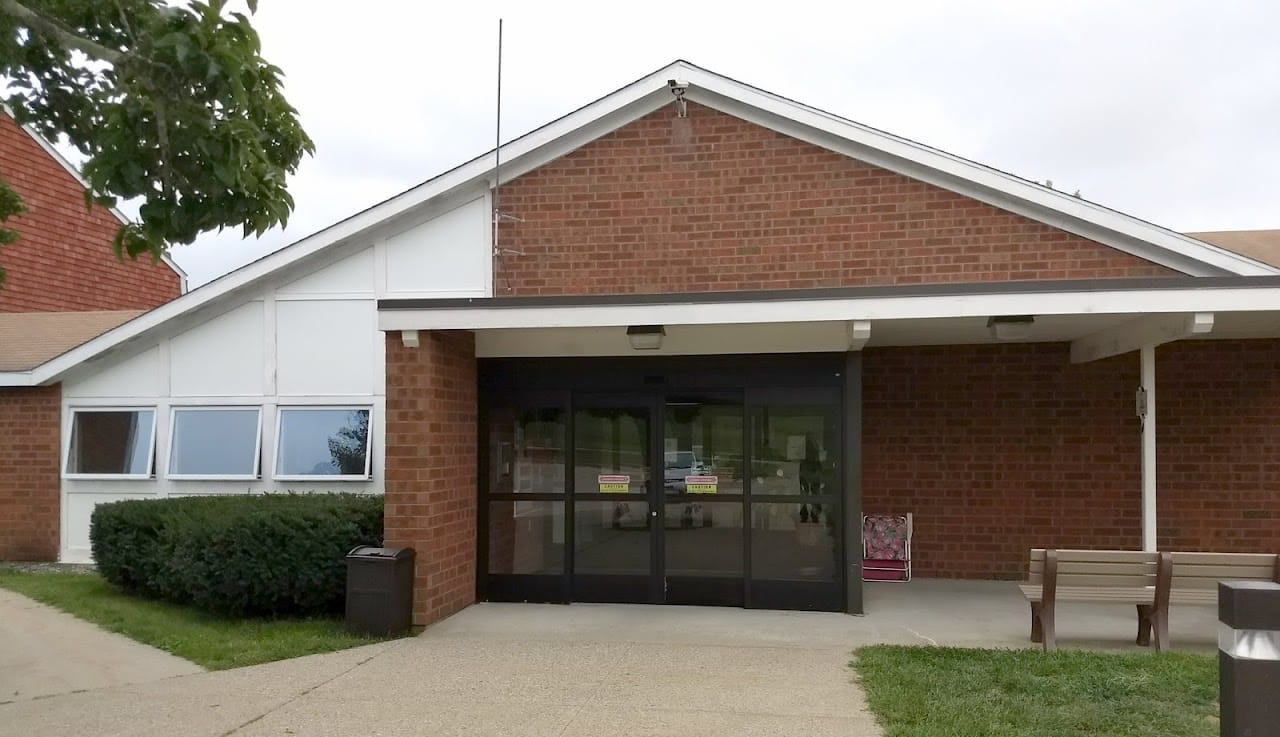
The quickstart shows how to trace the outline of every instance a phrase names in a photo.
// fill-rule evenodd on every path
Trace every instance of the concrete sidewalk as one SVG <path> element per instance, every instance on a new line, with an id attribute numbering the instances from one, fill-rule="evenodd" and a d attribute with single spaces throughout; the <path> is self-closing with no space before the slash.
<path id="1" fill-rule="evenodd" d="M 252 667 L 0 705 L 0 734 L 31 737 L 73 734 L 158 736 L 407 735 L 592 735 L 734 735 L 871 737 L 880 734 L 848 669 L 850 644 L 840 630 L 811 624 L 854 620 L 848 616 L 697 608 L 608 605 L 563 606 L 478 604 L 413 638 Z"/>
<path id="2" fill-rule="evenodd" d="M 0 704 L 117 685 L 139 683 L 203 672 L 202 668 L 186 660 L 111 632 L 8 590 L 0 589 Z"/>
<path id="3" fill-rule="evenodd" d="M 874 737 L 880 734 L 848 667 L 853 648 L 874 643 L 959 645 L 977 647 L 1029 647 L 1027 605 L 1011 582 L 922 581 L 867 586 L 867 616 L 716 608 L 631 605 L 479 604 L 429 628 L 416 638 L 258 666 L 0 705 L 0 735 L 32 737 L 74 734 L 158 736 L 410 735 L 547 736 L 741 735 Z M 1137 624 L 1133 607 L 1076 605 L 1059 612 L 1060 646 L 1147 652 L 1131 644 Z M 1212 651 L 1216 629 L 1212 607 L 1175 609 L 1172 620 L 1173 644 L 1183 649 Z"/>

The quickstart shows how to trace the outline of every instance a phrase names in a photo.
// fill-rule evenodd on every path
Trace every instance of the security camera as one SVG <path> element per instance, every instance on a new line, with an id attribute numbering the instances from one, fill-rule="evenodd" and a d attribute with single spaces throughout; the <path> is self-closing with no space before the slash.
<path id="1" fill-rule="evenodd" d="M 668 85 L 672 93 L 678 97 L 683 95 L 687 90 L 689 84 L 686 80 L 670 79 L 668 81 Z"/>

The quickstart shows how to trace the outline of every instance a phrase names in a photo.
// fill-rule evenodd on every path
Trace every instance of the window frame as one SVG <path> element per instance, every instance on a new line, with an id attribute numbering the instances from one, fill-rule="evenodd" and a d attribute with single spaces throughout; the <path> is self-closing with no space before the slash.
<path id="1" fill-rule="evenodd" d="M 179 481 L 198 480 L 230 480 L 241 481 L 261 479 L 262 455 L 263 407 L 259 405 L 175 405 L 170 408 L 170 415 L 165 474 L 165 478 Z M 177 434 L 177 414 L 181 412 L 228 411 L 256 410 L 257 414 L 254 447 L 254 470 L 252 474 L 196 474 L 174 473 L 172 469 L 174 458 L 173 450 Z"/>
<path id="2" fill-rule="evenodd" d="M 347 405 L 277 405 L 272 464 L 272 481 L 333 481 L 337 482 L 370 481 L 374 477 L 372 472 L 374 429 L 374 408 L 373 404 Z M 335 411 L 333 410 L 358 411 L 366 411 L 369 415 L 369 433 L 366 439 L 365 470 L 363 475 L 347 474 L 318 475 L 314 474 L 279 474 L 279 468 L 281 443 L 283 435 L 283 414 L 288 411 Z"/>
<path id="3" fill-rule="evenodd" d="M 119 406 L 115 405 L 81 405 L 68 407 L 67 423 L 67 439 L 63 455 L 62 478 L 72 480 L 94 480 L 117 481 L 156 480 L 156 457 L 159 407 L 152 405 Z M 151 412 L 151 420 L 149 444 L 147 459 L 147 471 L 141 474 L 135 473 L 82 473 L 69 471 L 71 464 L 71 453 L 74 446 L 77 413 L 133 412 L 138 413 Z"/>

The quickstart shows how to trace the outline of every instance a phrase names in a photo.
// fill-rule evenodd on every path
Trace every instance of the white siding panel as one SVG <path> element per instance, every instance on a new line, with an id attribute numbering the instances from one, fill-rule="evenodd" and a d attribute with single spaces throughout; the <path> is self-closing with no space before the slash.
<path id="1" fill-rule="evenodd" d="M 90 523 L 92 512 L 98 504 L 131 499 L 141 499 L 154 498 L 155 494 L 141 494 L 110 492 L 93 492 L 65 496 L 63 516 L 63 538 L 60 559 L 64 562 L 91 562 Z M 107 482 L 111 484 L 136 486 L 138 482 Z"/>
<path id="2" fill-rule="evenodd" d="M 92 373 L 86 373 L 64 382 L 64 397 L 154 397 L 162 390 L 163 382 L 162 366 L 159 347 L 157 346 L 125 360 L 107 366 Z"/>
<path id="3" fill-rule="evenodd" d="M 281 287 L 277 291 L 278 296 L 311 295 L 374 295 L 374 269 L 373 248 L 369 247 L 338 262 Z"/>
<path id="4" fill-rule="evenodd" d="M 171 390 L 173 396 L 243 396 L 263 393 L 264 329 L 262 302 L 254 300 L 171 339 Z"/>
<path id="5" fill-rule="evenodd" d="M 372 394 L 375 386 L 374 374 L 378 351 L 382 350 L 381 335 L 376 328 L 376 307 L 373 301 L 290 300 L 277 302 L 277 377 L 279 394 L 291 396 L 307 395 Z"/>
<path id="6" fill-rule="evenodd" d="M 482 197 L 471 201 L 417 226 L 388 237 L 386 241 L 386 290 L 389 295 L 456 296 L 485 296 L 491 266 L 490 237 L 490 214 L 486 199 Z"/>

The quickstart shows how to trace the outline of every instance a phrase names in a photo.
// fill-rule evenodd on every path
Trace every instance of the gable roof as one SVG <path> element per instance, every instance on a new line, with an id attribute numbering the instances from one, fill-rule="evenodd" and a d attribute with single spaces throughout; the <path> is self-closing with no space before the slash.
<path id="1" fill-rule="evenodd" d="M 49 383 L 72 367 L 127 342 L 141 341 L 174 319 L 246 290 L 284 269 L 314 258 L 320 252 L 351 242 L 376 227 L 459 192 L 514 179 L 674 101 L 667 80 L 678 80 L 687 85 L 686 99 L 813 144 L 973 198 L 1191 275 L 1203 276 L 1280 274 L 1277 268 L 1036 183 L 840 117 L 678 60 L 566 115 L 467 162 L 246 265 L 153 310 L 25 374 L 0 374 L 0 386 Z"/>
<path id="2" fill-rule="evenodd" d="M 1186 234 L 1197 239 L 1244 255 L 1272 266 L 1280 267 L 1280 228 L 1270 230 L 1248 230 L 1199 232 Z"/>
<path id="3" fill-rule="evenodd" d="M 28 125 L 18 125 L 48 156 L 70 174 L 83 189 L 88 190 L 92 188 L 76 166 L 63 156 L 50 142 Z M 179 277 L 181 294 L 185 294 L 188 290 L 188 275 L 169 254 L 165 253 L 161 257 L 161 261 Z M 128 225 L 132 221 L 115 206 L 106 208 L 122 225 Z M 13 118 L 11 111 L 8 106 L 0 105 L 0 114 Z"/>

